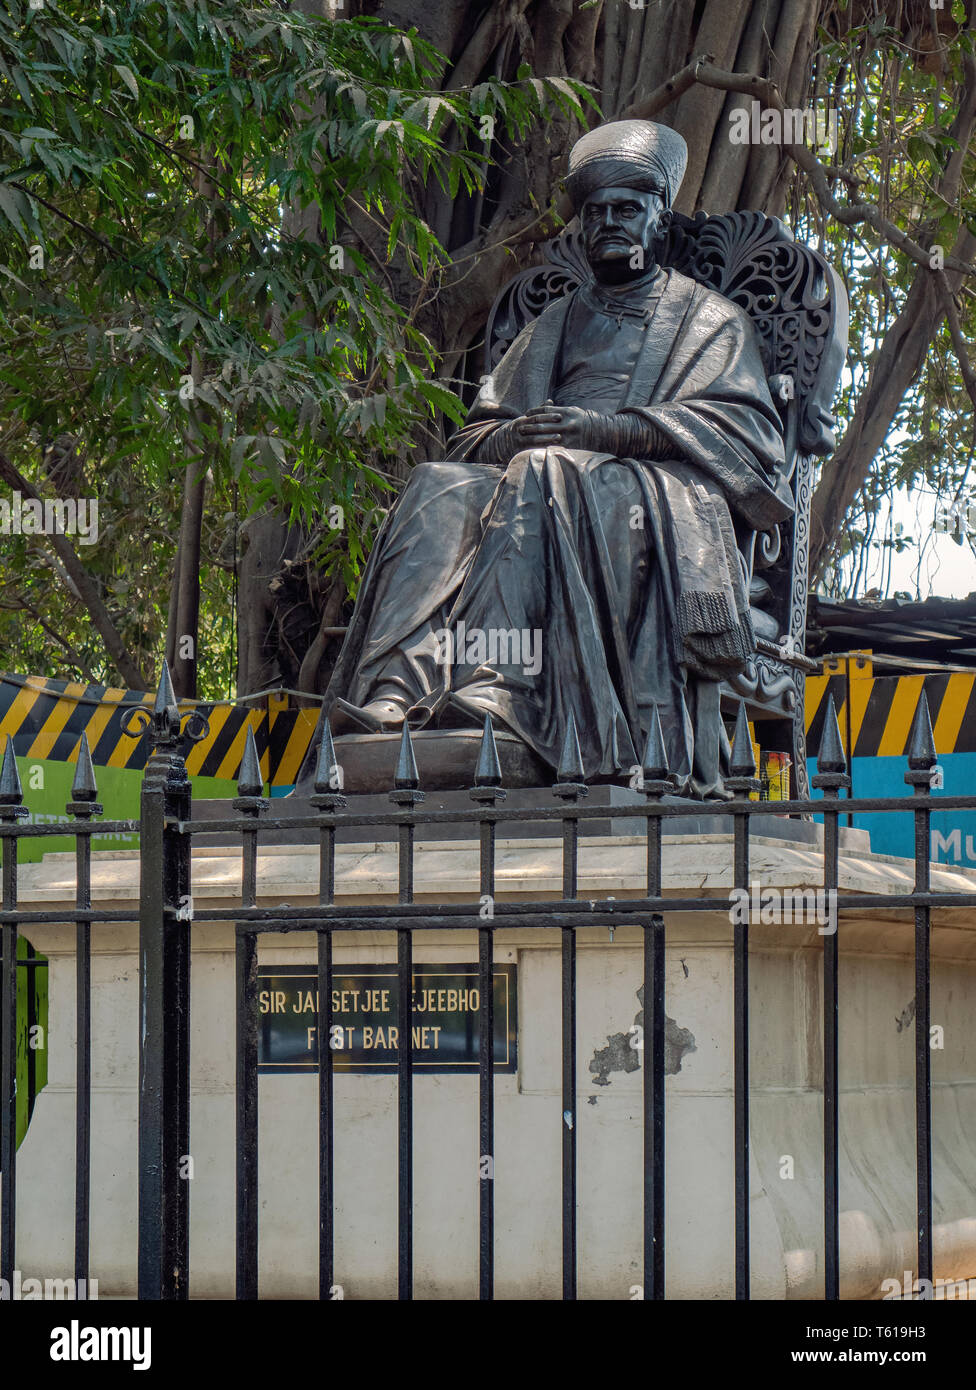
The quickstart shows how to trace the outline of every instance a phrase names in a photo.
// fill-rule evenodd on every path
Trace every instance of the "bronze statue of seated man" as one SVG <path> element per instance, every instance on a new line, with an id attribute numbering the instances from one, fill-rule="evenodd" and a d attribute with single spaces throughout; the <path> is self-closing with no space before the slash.
<path id="1" fill-rule="evenodd" d="M 729 747 L 720 713 L 719 682 L 745 665 L 755 645 L 732 514 L 762 530 L 791 515 L 794 503 L 777 470 L 785 461 L 781 422 L 769 392 L 754 331 L 744 312 L 720 295 L 656 262 L 688 155 L 680 135 L 654 123 L 624 120 L 584 134 L 570 155 L 568 187 L 579 218 L 592 278 L 541 313 L 512 343 L 441 460 L 417 465 L 383 526 L 367 564 L 351 625 L 324 702 L 335 734 L 430 728 L 481 728 L 485 716 L 520 739 L 555 773 L 569 717 L 575 717 L 586 780 L 627 780 L 641 755 L 655 705 L 679 795 L 721 799 Z"/>

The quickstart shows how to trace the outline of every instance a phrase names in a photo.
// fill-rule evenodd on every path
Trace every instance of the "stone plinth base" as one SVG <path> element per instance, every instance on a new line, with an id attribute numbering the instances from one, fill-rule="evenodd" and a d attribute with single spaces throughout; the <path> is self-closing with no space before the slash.
<path id="1" fill-rule="evenodd" d="M 731 840 L 726 835 L 701 835 L 665 841 L 665 892 L 715 895 L 715 911 L 667 916 L 667 1279 L 670 1298 L 730 1298 L 733 1291 L 733 1193 Z M 875 1298 L 914 1265 L 913 936 L 910 912 L 876 910 L 846 914 L 840 922 L 841 1242 L 844 1297 Z M 757 1299 L 822 1297 L 822 934 L 812 925 L 755 926 L 751 933 L 750 1007 L 752 1292 Z M 586 927 L 578 931 L 579 1282 L 582 1299 L 631 1299 L 642 1278 L 641 1055 L 626 1043 L 641 1006 L 642 955 L 639 929 Z M 560 941 L 553 930 L 497 930 L 496 961 L 518 963 L 519 1070 L 496 1078 L 496 1297 L 554 1299 L 561 1295 Z M 92 1268 L 102 1296 L 134 1294 L 137 1275 L 138 933 L 135 924 L 93 927 Z M 234 1296 L 234 930 L 230 922 L 194 926 L 191 1001 L 191 1297 Z M 932 1014 L 945 1046 L 932 1052 L 936 1274 L 950 1280 L 976 1275 L 976 913 L 941 911 L 933 927 Z M 477 1298 L 479 1177 L 477 1076 L 419 1074 L 415 1080 L 415 1291 L 419 1298 Z M 19 1156 L 17 1266 L 27 1276 L 70 1276 L 73 1260 L 75 1013 L 74 927 L 31 927 L 31 942 L 50 957 L 50 1074 Z M 396 1077 L 340 1074 L 335 1078 L 336 1279 L 347 1298 L 392 1298 L 396 1292 Z M 312 1075 L 266 1075 L 259 1082 L 261 1296 L 312 1298 L 317 1294 L 317 1079 Z M 647 848 L 640 837 L 587 837 L 580 849 L 579 897 L 642 896 Z M 498 854 L 498 901 L 561 896 L 561 847 L 551 839 L 504 840 Z M 478 844 L 457 840 L 424 843 L 416 851 L 417 900 L 478 902 Z M 396 902 L 398 853 L 390 843 L 353 843 L 337 853 L 337 898 L 347 904 Z M 259 858 L 258 903 L 314 904 L 317 892 L 317 848 L 279 846 Z M 764 886 L 815 887 L 824 880 L 817 844 L 764 837 L 753 830 L 753 874 Z M 909 863 L 868 854 L 861 837 L 841 856 L 841 892 L 905 891 L 912 883 Z M 209 849 L 194 853 L 193 898 L 197 907 L 231 906 L 240 891 L 240 851 Z M 23 907 L 74 902 L 74 856 L 51 855 L 22 871 Z M 95 857 L 95 902 L 136 911 L 139 863 L 134 853 Z M 370 930 L 336 937 L 336 965 L 395 960 L 393 933 Z M 417 932 L 416 962 L 477 960 L 475 932 Z M 260 963 L 312 963 L 311 934 L 262 935 Z M 972 892 L 976 874 L 933 866 L 933 888 Z"/>

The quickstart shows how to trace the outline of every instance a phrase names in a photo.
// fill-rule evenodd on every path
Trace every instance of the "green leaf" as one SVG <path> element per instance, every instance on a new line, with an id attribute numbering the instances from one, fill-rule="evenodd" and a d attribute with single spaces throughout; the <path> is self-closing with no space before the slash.
<path id="1" fill-rule="evenodd" d="M 35 110 L 34 102 L 23 70 L 20 65 L 14 65 L 10 70 L 11 77 L 25 103 L 31 111 Z"/>
<path id="2" fill-rule="evenodd" d="M 123 64 L 114 64 L 116 70 L 136 99 L 139 100 L 139 86 L 134 74 L 129 67 Z"/>
<path id="3" fill-rule="evenodd" d="M 23 213 L 24 202 L 22 194 L 6 185 L 0 183 L 0 209 L 25 243 L 29 244 L 29 239 Z"/>

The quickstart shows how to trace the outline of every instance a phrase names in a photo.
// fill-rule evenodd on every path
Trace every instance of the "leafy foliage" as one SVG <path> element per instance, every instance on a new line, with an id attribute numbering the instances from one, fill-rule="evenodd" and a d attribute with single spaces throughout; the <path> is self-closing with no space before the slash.
<path id="1" fill-rule="evenodd" d="M 947 198 L 940 181 L 959 144 L 951 133 L 976 55 L 974 35 L 963 27 L 965 7 L 957 3 L 927 17 L 922 41 L 875 13 L 833 35 L 821 30 L 813 97 L 815 108 L 834 107 L 839 117 L 840 145 L 831 162 L 857 181 L 848 185 L 851 200 L 875 205 L 885 218 L 928 250 L 948 256 L 961 227 L 976 231 L 976 184 L 971 153 L 967 151 L 958 188 Z M 821 587 L 834 596 L 863 596 L 873 572 L 875 587 L 884 592 L 891 583 L 891 557 L 911 550 L 920 562 L 932 541 L 936 499 L 951 500 L 967 493 L 974 455 L 973 408 L 948 330 L 943 326 L 927 351 L 924 367 L 895 413 L 885 442 L 871 463 L 861 496 L 833 545 Z M 798 175 L 790 216 L 799 236 L 815 239 L 846 281 L 851 310 L 850 352 L 834 409 L 844 431 L 870 381 L 881 345 L 889 334 L 917 277 L 930 273 L 866 224 L 848 229 L 824 217 L 807 183 Z M 976 331 L 976 304 L 970 284 L 957 298 L 964 337 L 971 342 Z M 917 509 L 916 525 L 909 523 L 909 493 Z"/>
<path id="2" fill-rule="evenodd" d="M 439 56 L 418 38 L 368 20 L 334 21 L 303 15 L 269 0 L 124 0 L 99 6 L 88 0 L 9 0 L 0 19 L 0 451 L 46 495 L 53 495 L 52 453 L 74 453 L 60 487 L 100 499 L 101 538 L 81 554 L 130 650 L 151 670 L 161 647 L 187 458 L 201 459 L 211 485 L 202 582 L 219 612 L 229 611 L 224 524 L 273 502 L 306 519 L 341 505 L 346 527 L 341 539 L 324 527 L 321 558 L 354 587 L 367 541 L 389 489 L 389 462 L 438 411 L 460 420 L 460 402 L 435 378 L 437 363 L 412 306 L 397 302 L 386 263 L 342 242 L 343 210 L 351 200 L 385 230 L 388 252 L 405 249 L 421 294 L 445 253 L 405 192 L 407 178 L 473 192 L 487 172 L 481 121 L 488 115 L 516 135 L 553 109 L 579 114 L 580 84 L 531 78 L 447 93 L 431 90 Z M 9 543 L 0 598 L 4 666 L 112 677 L 112 667 L 43 540 Z M 202 689 L 226 691 L 230 641 L 208 621 L 208 639 L 200 653 Z M 41 611 L 62 640 L 22 629 L 17 604 Z"/>

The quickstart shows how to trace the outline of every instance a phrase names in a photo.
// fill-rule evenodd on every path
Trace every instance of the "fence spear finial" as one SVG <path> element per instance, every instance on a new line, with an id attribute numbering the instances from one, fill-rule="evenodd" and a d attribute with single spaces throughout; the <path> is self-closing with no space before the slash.
<path id="1" fill-rule="evenodd" d="M 756 775 L 756 766 L 745 703 L 743 699 L 739 703 L 728 775 L 724 779 L 725 787 L 736 795 L 746 796 L 760 789 L 760 782 Z"/>
<path id="2" fill-rule="evenodd" d="M 735 778 L 755 778 L 756 768 L 754 753 L 747 717 L 745 701 L 739 701 L 730 766 L 730 775 Z"/>
<path id="3" fill-rule="evenodd" d="M 923 688 L 915 713 L 909 740 L 908 755 L 909 768 L 915 770 L 928 770 L 937 764 L 937 753 L 935 745 L 927 696 Z"/>
<path id="4" fill-rule="evenodd" d="M 164 657 L 152 712 L 154 729 L 157 738 L 175 739 L 180 733 L 180 715 L 167 661 Z"/>
<path id="5" fill-rule="evenodd" d="M 658 706 L 655 703 L 652 707 L 651 719 L 644 748 L 642 762 L 642 774 L 644 781 L 656 781 L 669 779 L 668 759 L 663 737 L 663 733 Z"/>
<path id="6" fill-rule="evenodd" d="M 638 789 L 648 798 L 660 797 L 674 791 L 675 782 L 669 770 L 667 752 L 664 741 L 658 705 L 652 705 L 651 717 L 643 752 L 639 778 Z"/>
<path id="7" fill-rule="evenodd" d="M 812 786 L 829 797 L 837 797 L 841 788 L 850 789 L 851 779 L 847 771 L 847 763 L 837 718 L 833 695 L 828 696 L 820 744 L 816 760 L 818 770 L 811 779 Z"/>
<path id="8" fill-rule="evenodd" d="M 18 805 L 22 802 L 23 792 L 14 754 L 13 736 L 8 734 L 2 765 L 0 769 L 0 804 L 11 805 Z"/>
<path id="9" fill-rule="evenodd" d="M 584 771 L 576 723 L 574 713 L 570 713 L 557 770 L 557 781 L 561 784 L 583 784 L 585 775 Z"/>
<path id="10" fill-rule="evenodd" d="M 332 784 L 333 773 L 337 763 L 330 720 L 324 717 L 318 752 L 314 783 L 315 794 L 325 795 L 335 790 Z"/>
<path id="11" fill-rule="evenodd" d="M 394 786 L 396 790 L 416 790 L 419 786 L 419 775 L 411 738 L 409 724 L 404 720 L 397 764 L 394 777 Z"/>
<path id="12" fill-rule="evenodd" d="M 94 801 L 97 797 L 97 785 L 88 741 L 87 733 L 83 731 L 81 735 L 78 754 L 76 771 L 71 788 L 71 797 L 74 801 L 81 802 Z"/>
<path id="13" fill-rule="evenodd" d="M 177 704 L 168 663 L 164 657 L 162 664 L 154 705 L 154 713 L 160 714 L 171 709 L 177 709 Z"/>
<path id="14" fill-rule="evenodd" d="M 847 764 L 836 713 L 833 695 L 828 695 L 820 745 L 816 760 L 818 773 L 847 773 Z"/>
<path id="15" fill-rule="evenodd" d="M 475 774 L 475 787 L 500 787 L 502 782 L 502 773 L 490 715 L 486 714 L 483 727 L 483 731 Z"/>
<path id="16" fill-rule="evenodd" d="M 262 797 L 264 787 L 252 725 L 248 724 L 247 728 L 244 754 L 242 760 L 237 786 L 237 796 L 242 797 Z"/>

